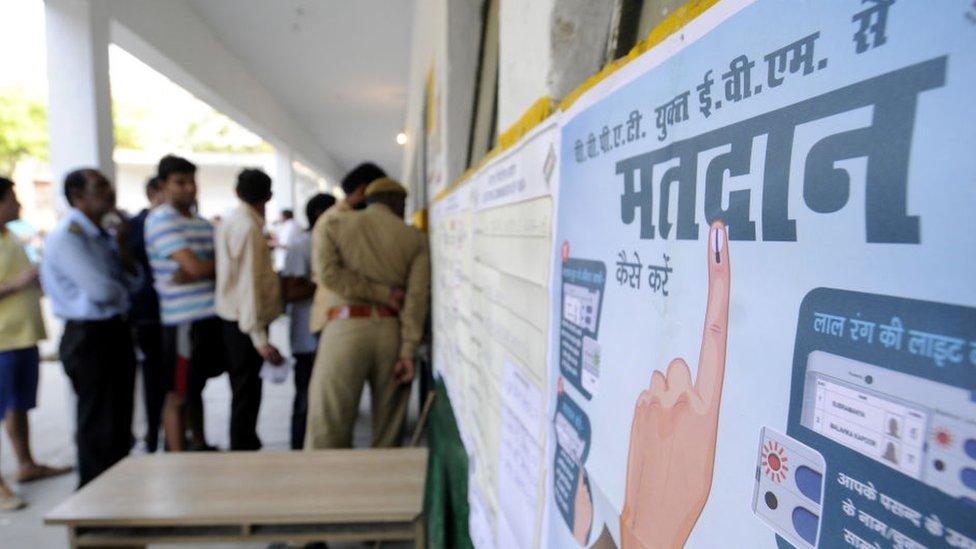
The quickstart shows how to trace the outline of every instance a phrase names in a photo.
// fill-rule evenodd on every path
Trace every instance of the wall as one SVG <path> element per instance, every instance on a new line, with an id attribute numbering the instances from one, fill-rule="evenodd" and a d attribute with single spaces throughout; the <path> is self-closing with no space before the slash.
<path id="1" fill-rule="evenodd" d="M 566 95 L 602 67 L 614 3 L 582 0 L 501 0 L 499 11 L 499 71 L 497 129 L 499 134 L 513 124 L 540 97 L 547 96 L 557 99 Z M 433 69 L 437 88 L 441 95 L 439 104 L 442 123 L 446 178 L 448 183 L 462 174 L 467 167 L 466 163 L 481 37 L 483 1 L 479 0 L 419 0 L 416 7 L 412 45 L 408 109 L 405 126 L 410 139 L 404 150 L 402 178 L 415 195 L 421 190 L 420 172 L 414 163 L 423 161 L 417 150 L 423 146 L 423 115 L 427 74 Z"/>
<path id="2" fill-rule="evenodd" d="M 436 103 L 438 111 L 434 118 L 440 124 L 444 177 L 448 182 L 459 176 L 466 168 L 467 154 L 481 35 L 483 0 L 417 0 L 411 44 L 411 63 L 408 93 L 408 107 L 405 124 L 408 142 L 404 148 L 401 178 L 412 192 L 412 206 L 416 209 L 422 208 L 422 170 L 418 170 L 417 162 L 423 164 L 423 158 L 417 151 L 423 151 L 425 135 L 424 131 L 425 91 L 429 73 L 433 72 L 433 81 L 440 100 Z"/>

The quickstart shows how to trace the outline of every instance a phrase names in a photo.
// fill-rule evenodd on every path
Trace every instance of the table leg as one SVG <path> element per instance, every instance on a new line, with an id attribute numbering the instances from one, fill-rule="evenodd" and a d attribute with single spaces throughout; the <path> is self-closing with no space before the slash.
<path id="1" fill-rule="evenodd" d="M 424 516 L 422 513 L 415 521 L 415 547 L 418 549 L 426 549 L 425 530 L 425 523 Z"/>
<path id="2" fill-rule="evenodd" d="M 71 549 L 77 549 L 78 547 L 77 543 L 76 528 L 72 526 L 68 526 L 68 537 L 69 545 Z"/>

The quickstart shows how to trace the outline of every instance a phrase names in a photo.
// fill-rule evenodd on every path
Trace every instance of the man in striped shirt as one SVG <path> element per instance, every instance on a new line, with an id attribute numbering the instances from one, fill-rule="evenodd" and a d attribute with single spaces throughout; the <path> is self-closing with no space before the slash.
<path id="1" fill-rule="evenodd" d="M 192 440 L 190 449 L 197 450 L 213 449 L 206 444 L 203 429 L 203 415 L 201 393 L 208 377 L 226 369 L 220 322 L 215 314 L 214 301 L 214 227 L 195 212 L 197 188 L 195 178 L 196 166 L 181 157 L 167 156 L 159 162 L 158 175 L 166 203 L 152 211 L 147 218 L 145 232 L 146 248 L 159 297 L 161 320 L 163 327 L 163 362 L 169 384 L 163 412 L 163 420 L 168 451 L 186 450 L 184 419 L 189 419 Z"/>

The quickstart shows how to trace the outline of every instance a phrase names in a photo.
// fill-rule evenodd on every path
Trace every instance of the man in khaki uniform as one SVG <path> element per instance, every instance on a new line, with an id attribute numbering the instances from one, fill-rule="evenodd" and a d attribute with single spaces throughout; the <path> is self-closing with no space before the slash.
<path id="1" fill-rule="evenodd" d="M 370 162 L 360 164 L 346 175 L 341 182 L 341 186 L 346 196 L 344 200 L 338 203 L 325 212 L 313 226 L 312 235 L 312 255 L 311 260 L 313 275 L 317 273 L 319 267 L 323 262 L 323 257 L 321 252 L 325 238 L 326 219 L 333 215 L 354 210 L 365 203 L 365 190 L 369 183 L 379 178 L 386 177 L 386 173 L 378 166 Z M 329 290 L 318 283 L 319 277 L 314 275 L 313 279 L 317 284 L 310 315 L 309 330 L 314 334 L 321 332 L 327 322 L 327 317 L 329 305 Z"/>
<path id="2" fill-rule="evenodd" d="M 397 445 L 404 422 L 410 386 L 414 376 L 414 354 L 422 336 L 428 304 L 430 275 L 428 248 L 425 235 L 405 224 L 403 218 L 406 190 L 398 183 L 386 177 L 370 183 L 365 193 L 368 206 L 364 211 L 333 214 L 326 221 L 317 282 L 329 289 L 327 322 L 322 333 L 309 390 L 308 425 L 305 440 L 306 449 L 350 447 L 363 385 L 368 381 L 372 390 L 373 447 L 387 447 Z"/>

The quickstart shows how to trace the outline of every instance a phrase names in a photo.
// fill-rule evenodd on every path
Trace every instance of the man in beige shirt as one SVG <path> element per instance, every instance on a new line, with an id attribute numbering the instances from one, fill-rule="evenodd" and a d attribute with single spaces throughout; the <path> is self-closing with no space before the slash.
<path id="1" fill-rule="evenodd" d="M 242 203 L 218 226 L 215 240 L 216 278 L 216 313 L 223 321 L 223 336 L 227 354 L 232 393 L 230 432 L 230 450 L 257 450 L 262 446 L 256 432 L 256 425 L 262 394 L 262 382 L 259 375 L 264 360 L 278 366 L 284 361 L 277 348 L 269 342 L 268 327 L 283 311 L 278 277 L 273 270 L 270 251 L 263 232 L 265 206 L 272 195 L 270 177 L 261 170 L 245 169 L 238 176 L 236 192 Z"/>
<path id="2" fill-rule="evenodd" d="M 360 212 L 348 212 L 330 216 L 326 223 L 317 274 L 317 283 L 329 289 L 327 322 L 322 332 L 309 390 L 308 424 L 305 441 L 306 449 L 350 447 L 363 384 L 369 382 L 372 402 L 373 447 L 390 447 L 398 443 L 405 417 L 410 384 L 414 376 L 414 354 L 422 337 L 428 306 L 430 274 L 428 246 L 425 235 L 403 222 L 406 191 L 399 183 L 385 177 L 370 183 L 365 192 L 368 207 Z"/>
<path id="3" fill-rule="evenodd" d="M 365 190 L 369 183 L 382 177 L 386 177 L 386 173 L 376 164 L 369 162 L 360 164 L 348 173 L 341 181 L 341 186 L 346 196 L 344 200 L 338 203 L 321 216 L 315 224 L 312 231 L 312 269 L 314 274 L 323 261 L 322 251 L 325 238 L 326 219 L 331 216 L 357 209 L 361 206 L 365 206 Z M 315 291 L 310 318 L 310 329 L 312 333 L 320 333 L 327 322 L 329 290 L 319 283 Z M 312 280 L 319 280 L 316 275 Z"/>

